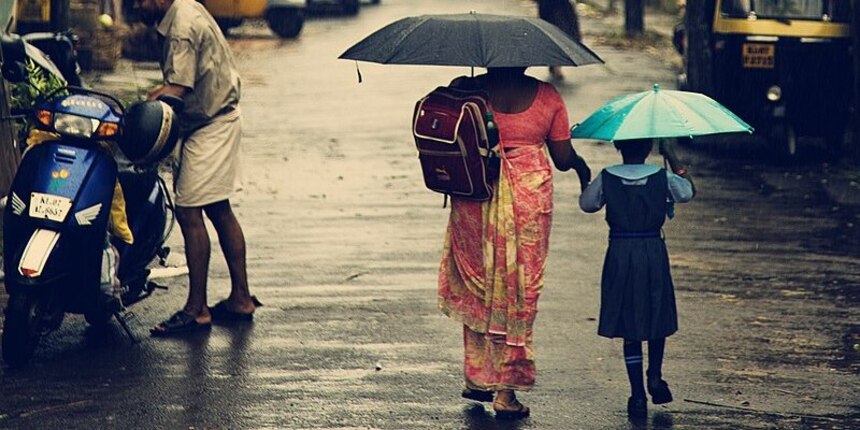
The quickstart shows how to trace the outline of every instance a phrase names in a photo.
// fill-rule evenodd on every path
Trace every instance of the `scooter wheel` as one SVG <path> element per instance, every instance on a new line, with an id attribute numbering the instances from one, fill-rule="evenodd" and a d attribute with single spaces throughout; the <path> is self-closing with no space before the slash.
<path id="1" fill-rule="evenodd" d="M 4 362 L 11 367 L 21 367 L 27 364 L 32 357 L 41 336 L 41 328 L 39 323 L 41 319 L 41 313 L 38 298 L 31 294 L 17 292 L 10 295 L 6 309 L 2 339 L 2 354 Z"/>
<path id="2" fill-rule="evenodd" d="M 107 325 L 110 321 L 112 314 L 104 311 L 92 311 L 84 313 L 85 321 L 90 325 L 94 327 L 102 327 Z"/>

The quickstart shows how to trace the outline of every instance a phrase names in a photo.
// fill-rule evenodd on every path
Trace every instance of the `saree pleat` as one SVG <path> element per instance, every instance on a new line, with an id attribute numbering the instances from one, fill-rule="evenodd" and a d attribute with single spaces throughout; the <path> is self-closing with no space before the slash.
<path id="1" fill-rule="evenodd" d="M 464 324 L 465 372 L 468 386 L 488 390 L 509 389 L 527 390 L 533 386 L 535 374 L 532 329 L 537 310 L 537 302 L 543 283 L 552 213 L 552 173 L 543 145 L 530 145 L 517 148 L 505 154 L 501 175 L 491 201 L 479 202 L 454 199 L 439 273 L 439 307 L 443 313 Z"/>

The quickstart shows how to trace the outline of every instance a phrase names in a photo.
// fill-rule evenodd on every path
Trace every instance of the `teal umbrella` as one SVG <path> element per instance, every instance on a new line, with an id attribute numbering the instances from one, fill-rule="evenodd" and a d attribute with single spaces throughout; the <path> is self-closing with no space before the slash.
<path id="1" fill-rule="evenodd" d="M 571 137 L 611 141 L 647 138 L 693 137 L 712 134 L 742 132 L 752 133 L 753 128 L 719 103 L 701 93 L 669 90 L 661 90 L 656 83 L 653 90 L 619 97 L 609 102 L 571 130 Z"/>

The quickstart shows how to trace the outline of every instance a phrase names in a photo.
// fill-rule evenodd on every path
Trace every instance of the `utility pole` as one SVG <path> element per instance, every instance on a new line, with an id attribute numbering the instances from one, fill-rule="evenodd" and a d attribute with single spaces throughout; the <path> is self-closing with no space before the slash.
<path id="1" fill-rule="evenodd" d="M 67 31 L 70 27 L 70 0 L 51 0 L 50 5 L 50 31 L 61 32 Z"/>
<path id="2" fill-rule="evenodd" d="M 686 41 L 685 53 L 688 89 L 706 94 L 713 94 L 712 53 L 710 43 L 710 35 L 711 31 L 710 22 L 713 12 L 713 1 L 687 1 L 685 17 Z"/>
<path id="3" fill-rule="evenodd" d="M 854 57 L 854 81 L 853 114 L 852 146 L 849 151 L 851 156 L 856 160 L 860 160 L 860 48 L 860 18 L 860 0 L 852 0 L 851 4 L 852 8 L 852 25 L 851 23 L 853 53 Z"/>
<path id="4" fill-rule="evenodd" d="M 625 0 L 625 33 L 627 37 L 634 37 L 641 36 L 644 32 L 644 0 Z"/>

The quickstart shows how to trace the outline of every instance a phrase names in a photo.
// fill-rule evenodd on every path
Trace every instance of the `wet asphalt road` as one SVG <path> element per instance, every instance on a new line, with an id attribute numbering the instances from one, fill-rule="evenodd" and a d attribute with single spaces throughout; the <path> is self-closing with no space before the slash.
<path id="1" fill-rule="evenodd" d="M 857 344 L 860 332 L 857 210 L 833 203 L 821 190 L 822 164 L 811 150 L 800 165 L 786 167 L 758 161 L 768 153 L 755 145 L 700 145 L 684 150 L 701 194 L 665 228 L 677 287 L 681 331 L 668 342 L 665 373 L 675 392 L 675 403 L 652 409 L 648 422 L 629 424 L 624 409 L 627 393 L 620 343 L 597 337 L 598 286 L 606 234 L 602 216 L 581 214 L 576 205 L 579 187 L 574 175 L 557 173 L 553 235 L 545 288 L 536 325 L 538 386 L 521 398 L 533 408 L 533 418 L 517 423 L 496 423 L 490 408 L 461 400 L 461 328 L 436 312 L 435 279 L 447 214 L 441 196 L 423 189 L 409 128 L 413 103 L 432 88 L 469 71 L 457 68 L 360 65 L 365 82 L 358 85 L 354 63 L 335 60 L 344 49 L 375 29 L 401 16 L 445 12 L 533 13 L 534 3 L 517 0 L 385 0 L 381 6 L 364 8 L 358 18 L 321 18 L 309 21 L 298 41 L 278 41 L 262 26 L 245 25 L 233 40 L 244 81 L 246 191 L 234 201 L 248 241 L 248 263 L 252 290 L 264 303 L 252 325 L 218 325 L 207 331 L 169 340 L 146 338 L 147 328 L 177 309 L 185 298 L 186 280 L 181 277 L 165 280 L 172 289 L 134 307 L 141 343 L 130 345 L 116 326 L 106 334 L 88 331 L 82 317 L 68 317 L 61 330 L 47 337 L 29 369 L 0 371 L 0 428 L 293 429 L 315 428 L 446 429 L 775 429 L 860 428 Z M 586 38 L 608 65 L 565 70 L 568 80 L 559 85 L 574 123 L 615 95 L 649 88 L 654 81 L 672 87 L 673 76 L 652 50 L 620 50 L 598 42 L 608 20 L 585 18 Z M 589 142 L 575 144 L 596 172 L 619 158 L 610 146 Z M 214 248 L 210 303 L 227 294 L 230 281 L 218 250 Z M 171 240 L 174 250 L 182 250 L 178 232 Z M 547 79 L 547 70 L 533 69 L 531 74 Z"/>

